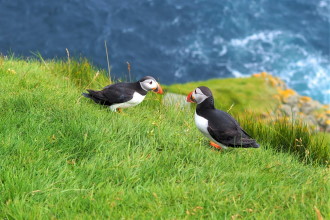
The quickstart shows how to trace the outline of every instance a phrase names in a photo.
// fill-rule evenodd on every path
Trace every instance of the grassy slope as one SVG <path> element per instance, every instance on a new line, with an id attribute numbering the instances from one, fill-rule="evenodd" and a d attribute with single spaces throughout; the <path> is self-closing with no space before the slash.
<path id="1" fill-rule="evenodd" d="M 273 112 L 274 108 L 278 105 L 278 100 L 274 98 L 277 93 L 276 89 L 268 85 L 264 79 L 260 78 L 251 77 L 249 78 L 241 78 L 213 79 L 201 82 L 193 82 L 182 84 L 171 85 L 166 88 L 168 91 L 183 94 L 187 94 L 195 88 L 202 85 L 209 87 L 212 91 L 215 101 L 216 107 L 225 111 L 230 110 L 230 114 L 237 118 L 245 130 L 259 141 L 270 144 L 275 150 L 289 152 L 297 155 L 302 160 L 306 162 L 316 162 L 325 164 L 329 164 L 330 152 L 330 134 L 326 133 L 311 133 L 306 125 L 299 121 L 295 121 L 294 126 L 286 118 L 270 117 L 265 117 L 267 112 Z"/>
<path id="2" fill-rule="evenodd" d="M 252 110 L 256 113 L 263 113 L 267 111 L 272 111 L 276 104 L 276 100 L 272 97 L 276 94 L 276 89 L 266 85 L 265 81 L 261 78 L 228 78 L 226 79 L 213 79 L 201 82 L 192 82 L 184 84 L 177 84 L 169 86 L 168 89 L 170 92 L 174 92 L 182 94 L 187 94 L 195 88 L 202 85 L 209 87 L 212 91 L 216 101 L 215 103 L 218 108 L 225 110 L 227 110 L 231 108 L 231 112 L 235 113 L 239 112 Z"/>
<path id="3" fill-rule="evenodd" d="M 81 89 L 76 82 L 63 76 L 59 65 L 52 62 L 45 64 L 33 61 L 0 60 L 0 208 L 0 218 L 31 219 L 83 217 L 170 218 L 183 218 L 188 216 L 218 218 L 244 217 L 248 219 L 289 219 L 316 218 L 315 206 L 324 216 L 329 216 L 329 178 L 328 169 L 318 166 L 310 166 L 302 164 L 292 155 L 274 152 L 265 142 L 261 149 L 237 149 L 220 152 L 208 148 L 206 141 L 194 126 L 193 111 L 181 111 L 161 104 L 157 95 L 148 94 L 148 98 L 139 106 L 126 110 L 124 114 L 111 113 L 106 109 L 98 106 L 85 99 L 80 99 Z M 96 88 L 107 81 L 100 76 L 90 86 Z"/>

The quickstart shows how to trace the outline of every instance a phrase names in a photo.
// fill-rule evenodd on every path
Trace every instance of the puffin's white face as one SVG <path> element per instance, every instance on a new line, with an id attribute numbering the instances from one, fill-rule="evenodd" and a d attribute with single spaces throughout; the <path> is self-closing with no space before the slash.
<path id="1" fill-rule="evenodd" d="M 187 101 L 194 102 L 196 102 L 198 104 L 202 103 L 203 101 L 209 97 L 210 96 L 207 96 L 204 94 L 203 93 L 199 88 L 196 88 L 192 93 L 191 91 L 191 95 L 190 93 L 187 98 L 189 97 L 190 97 L 189 101 L 188 98 Z"/>
<path id="2" fill-rule="evenodd" d="M 158 83 L 153 79 L 147 79 L 141 82 L 140 83 L 141 87 L 145 90 L 148 91 L 152 91 L 162 94 L 162 89 Z"/>

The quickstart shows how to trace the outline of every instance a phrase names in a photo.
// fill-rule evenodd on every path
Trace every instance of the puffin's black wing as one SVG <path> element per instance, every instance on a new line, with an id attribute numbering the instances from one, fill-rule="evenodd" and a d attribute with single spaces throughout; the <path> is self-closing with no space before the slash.
<path id="1" fill-rule="evenodd" d="M 251 138 L 249 134 L 242 129 L 238 123 L 232 116 L 225 112 L 215 109 L 213 109 L 208 111 L 209 122 L 207 130 L 212 137 L 213 138 L 220 143 L 230 147 L 239 147 L 248 148 L 252 147 L 256 148 L 259 147 L 255 140 Z"/>
<path id="2" fill-rule="evenodd" d="M 96 103 L 104 105 L 110 105 L 118 103 L 123 103 L 128 101 L 132 99 L 135 91 L 134 89 L 134 85 L 131 83 L 117 83 L 104 87 L 102 91 L 86 90 L 90 93 L 83 93 L 84 97 L 90 98 L 96 102 Z"/>

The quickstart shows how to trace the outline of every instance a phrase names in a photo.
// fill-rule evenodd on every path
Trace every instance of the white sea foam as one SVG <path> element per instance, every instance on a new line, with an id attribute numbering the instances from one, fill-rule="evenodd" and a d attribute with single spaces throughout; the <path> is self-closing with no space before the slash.
<path id="1" fill-rule="evenodd" d="M 132 27 L 130 28 L 126 28 L 122 29 L 122 33 L 127 33 L 134 32 L 136 29 Z"/>
<path id="2" fill-rule="evenodd" d="M 254 34 L 253 34 L 242 39 L 232 39 L 230 42 L 231 45 L 234 46 L 244 47 L 245 46 L 251 42 L 258 41 L 269 42 L 273 42 L 273 40 L 277 37 L 283 33 L 280 31 L 270 31 L 268 32 L 262 32 Z"/>
<path id="3" fill-rule="evenodd" d="M 330 1 L 328 0 L 321 0 L 318 5 L 317 10 L 317 11 L 324 19 L 329 21 L 330 19 Z"/>
<path id="4" fill-rule="evenodd" d="M 223 46 L 222 49 L 218 54 L 220 56 L 224 56 L 227 52 L 227 47 L 225 46 Z"/>
<path id="5" fill-rule="evenodd" d="M 210 60 L 205 51 L 205 48 L 202 41 L 200 40 L 196 40 L 186 48 L 184 49 L 184 53 L 187 55 L 189 55 L 194 59 L 199 62 L 205 64 L 209 64 Z"/>
<path id="6" fill-rule="evenodd" d="M 213 43 L 215 45 L 219 45 L 224 43 L 224 39 L 222 37 L 218 36 L 216 36 L 215 38 L 214 36 Z"/>
<path id="7" fill-rule="evenodd" d="M 279 31 L 267 31 L 257 33 L 241 38 L 232 39 L 227 43 L 229 56 L 231 56 L 231 60 L 226 68 L 236 77 L 262 71 L 272 71 L 272 74 L 280 77 L 287 82 L 288 86 L 294 88 L 304 95 L 308 95 L 314 97 L 322 97 L 321 101 L 324 103 L 330 103 L 328 91 L 330 86 L 330 63 L 324 56 L 310 46 L 305 38 L 299 34 Z"/>
<path id="8" fill-rule="evenodd" d="M 179 17 L 175 17 L 173 21 L 172 20 L 171 24 L 174 25 L 178 24 L 180 20 Z"/>
<path id="9" fill-rule="evenodd" d="M 294 88 L 296 83 L 305 84 L 309 90 L 302 90 L 301 93 L 307 95 L 316 97 L 322 94 L 323 99 L 322 102 L 330 105 L 330 96 L 329 92 L 330 82 L 330 65 L 322 56 L 315 54 L 310 55 L 293 63 L 291 63 L 288 67 L 277 73 L 280 77 L 285 78 L 289 86 Z M 300 75 L 307 72 L 309 74 Z M 285 77 L 289 75 L 291 77 Z"/>
<path id="10" fill-rule="evenodd" d="M 186 72 L 186 68 L 182 66 L 178 67 L 175 71 L 174 76 L 177 78 L 182 78 L 185 72 Z"/>
<path id="11" fill-rule="evenodd" d="M 319 7 L 328 7 L 329 5 L 329 1 L 321 0 L 319 3 Z"/>
<path id="12" fill-rule="evenodd" d="M 240 77 L 247 77 L 247 75 L 245 75 L 240 72 L 232 67 L 230 62 L 228 62 L 226 66 L 227 69 L 231 72 L 233 76 L 237 78 Z"/>

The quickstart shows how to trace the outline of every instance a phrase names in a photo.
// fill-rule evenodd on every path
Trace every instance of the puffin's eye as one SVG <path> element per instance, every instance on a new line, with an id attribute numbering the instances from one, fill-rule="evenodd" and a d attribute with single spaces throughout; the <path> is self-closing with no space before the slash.
<path id="1" fill-rule="evenodd" d="M 151 80 L 149 84 L 152 84 L 152 82 Z"/>

